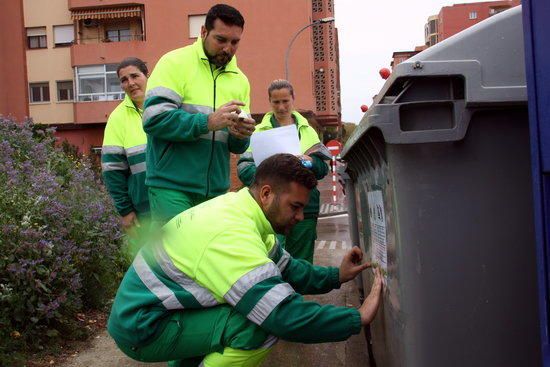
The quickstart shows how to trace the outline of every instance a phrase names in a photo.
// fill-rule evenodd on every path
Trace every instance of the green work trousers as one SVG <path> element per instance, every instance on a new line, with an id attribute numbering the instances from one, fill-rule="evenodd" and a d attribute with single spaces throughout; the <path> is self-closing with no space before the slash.
<path id="1" fill-rule="evenodd" d="M 221 305 L 216 307 L 201 309 L 189 309 L 173 312 L 162 330 L 155 339 L 144 346 L 136 347 L 116 343 L 122 351 L 131 358 L 143 362 L 155 362 L 170 361 L 169 366 L 185 367 L 192 366 L 214 366 L 218 367 L 231 366 L 258 366 L 267 355 L 271 346 L 276 342 L 275 338 L 237 312 L 230 305 Z"/>
<path id="2" fill-rule="evenodd" d="M 203 202 L 207 199 L 205 196 L 198 194 L 163 188 L 153 187 L 149 187 L 148 191 L 152 218 L 154 225 L 161 226 L 167 223 L 171 219 L 182 212 Z"/>
<path id="3" fill-rule="evenodd" d="M 313 258 L 315 242 L 317 238 L 316 228 L 317 226 L 317 218 L 307 218 L 302 221 L 297 223 L 286 237 L 278 235 L 278 238 L 287 252 L 294 258 L 299 259 L 303 259 L 313 264 Z"/>

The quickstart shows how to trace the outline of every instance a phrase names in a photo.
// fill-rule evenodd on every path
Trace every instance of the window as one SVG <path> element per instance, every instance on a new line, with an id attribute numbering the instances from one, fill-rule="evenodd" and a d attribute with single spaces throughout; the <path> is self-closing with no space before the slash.
<path id="1" fill-rule="evenodd" d="M 57 81 L 57 100 L 60 101 L 72 101 L 74 98 L 73 86 L 73 82 L 71 81 Z"/>
<path id="2" fill-rule="evenodd" d="M 430 34 L 437 33 L 437 20 L 431 20 L 429 23 L 429 30 Z"/>
<path id="3" fill-rule="evenodd" d="M 73 25 L 62 25 L 53 27 L 54 35 L 54 41 L 55 47 L 59 47 L 70 46 L 74 41 L 74 29 Z"/>
<path id="4" fill-rule="evenodd" d="M 200 37 L 201 27 L 201 26 L 205 24 L 206 15 L 191 15 L 188 17 L 189 29 L 189 38 L 196 38 Z"/>
<path id="5" fill-rule="evenodd" d="M 106 41 L 109 42 L 121 42 L 128 41 L 132 40 L 131 32 L 129 28 L 125 28 L 123 29 L 115 29 L 107 30 L 106 33 Z"/>
<path id="6" fill-rule="evenodd" d="M 477 11 L 473 11 L 469 13 L 469 18 L 470 20 L 477 19 Z"/>
<path id="7" fill-rule="evenodd" d="M 490 16 L 497 14 L 508 9 L 508 7 L 503 7 L 505 8 L 490 8 L 489 13 Z"/>
<path id="8" fill-rule="evenodd" d="M 124 98 L 124 93 L 121 88 L 116 71 L 117 64 L 109 64 L 105 65 L 87 66 L 76 67 L 77 93 L 78 101 L 94 101 L 119 100 Z"/>
<path id="9" fill-rule="evenodd" d="M 27 28 L 27 45 L 29 49 L 34 49 L 47 48 L 46 27 L 37 27 L 35 28 Z"/>
<path id="10" fill-rule="evenodd" d="M 30 94 L 29 99 L 31 103 L 48 102 L 50 101 L 49 84 L 48 82 L 43 82 L 39 83 L 29 83 L 29 90 Z"/>

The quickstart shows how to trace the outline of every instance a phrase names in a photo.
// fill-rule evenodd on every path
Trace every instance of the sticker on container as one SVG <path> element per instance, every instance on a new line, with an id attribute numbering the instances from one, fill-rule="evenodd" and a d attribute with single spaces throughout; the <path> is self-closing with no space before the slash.
<path id="1" fill-rule="evenodd" d="M 386 221 L 384 209 L 384 205 L 382 191 L 378 190 L 379 191 L 372 191 L 368 192 L 368 199 L 370 222 L 372 253 L 372 261 L 381 267 L 383 274 L 387 274 L 387 250 L 386 227 Z"/>

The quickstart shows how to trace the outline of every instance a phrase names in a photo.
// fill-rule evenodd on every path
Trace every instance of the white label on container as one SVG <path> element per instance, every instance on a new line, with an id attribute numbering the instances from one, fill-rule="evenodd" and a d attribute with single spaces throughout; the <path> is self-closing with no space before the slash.
<path id="1" fill-rule="evenodd" d="M 368 198 L 371 234 L 372 256 L 372 261 L 378 263 L 385 273 L 387 272 L 387 250 L 386 227 L 386 221 L 384 209 L 384 205 L 382 191 L 372 191 L 368 192 Z"/>

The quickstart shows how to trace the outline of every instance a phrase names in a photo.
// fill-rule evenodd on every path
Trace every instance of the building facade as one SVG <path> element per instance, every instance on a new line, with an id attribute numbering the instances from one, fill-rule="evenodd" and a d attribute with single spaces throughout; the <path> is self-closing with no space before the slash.
<path id="1" fill-rule="evenodd" d="M 415 51 L 403 51 L 393 52 L 391 64 L 392 68 L 421 51 L 438 43 L 498 13 L 521 4 L 521 0 L 504 0 L 500 1 L 495 1 L 472 3 L 463 3 L 442 7 L 437 15 L 428 16 L 427 22 L 424 26 L 424 45 L 415 47 Z"/>
<path id="2" fill-rule="evenodd" d="M 426 31 L 426 35 L 425 43 L 428 47 L 442 41 L 463 30 L 488 18 L 493 15 L 521 4 L 521 0 L 504 0 L 502 1 L 495 1 L 461 4 L 456 4 L 449 6 L 442 7 L 437 15 L 430 16 L 425 26 Z"/>
<path id="3" fill-rule="evenodd" d="M 425 26 L 425 45 L 429 47 L 435 45 L 439 40 L 438 31 L 439 27 L 438 22 L 439 24 L 439 19 L 438 15 L 433 15 L 428 18 L 428 21 Z"/>
<path id="4" fill-rule="evenodd" d="M 136 56 L 146 61 L 151 71 L 161 55 L 171 50 L 191 44 L 198 38 L 207 10 L 219 1 L 203 0 L 140 0 L 128 2 L 117 0 L 10 0 L 6 5 L 0 19 L 7 18 L 0 26 L 3 54 L 11 53 L 17 57 L 0 60 L 0 82 L 7 87 L 0 92 L 0 114 L 12 114 L 20 120 L 29 115 L 36 123 L 55 124 L 58 128 L 58 134 L 80 148 L 83 153 L 88 153 L 90 148 L 101 146 L 104 125 L 110 113 L 124 97 L 116 73 L 116 65 L 126 56 Z M 236 56 L 240 67 L 251 82 L 251 113 L 258 118 L 270 109 L 266 88 L 273 79 L 285 78 L 285 51 L 296 32 L 305 26 L 319 20 L 334 17 L 333 0 L 235 0 L 226 2 L 241 11 L 245 19 L 244 34 Z M 289 55 L 288 64 L 296 95 L 295 106 L 314 117 L 321 127 L 340 124 L 340 105 L 337 32 L 333 22 L 311 25 L 297 37 Z M 284 14 L 284 20 L 272 14 Z"/>
<path id="5" fill-rule="evenodd" d="M 0 60 L 0 115 L 10 116 L 19 121 L 24 120 L 29 114 L 29 108 L 27 94 L 27 75 L 25 51 L 26 49 L 26 38 L 24 25 L 23 8 L 22 2 L 18 1 L 11 1 L 3 4 L 3 10 L 0 14 L 0 25 L 1 29 L 0 34 Z"/>
<path id="6" fill-rule="evenodd" d="M 392 70 L 398 65 L 406 60 L 410 58 L 427 48 L 426 46 L 418 46 L 412 51 L 397 51 L 392 54 L 392 60 L 390 64 Z"/>

